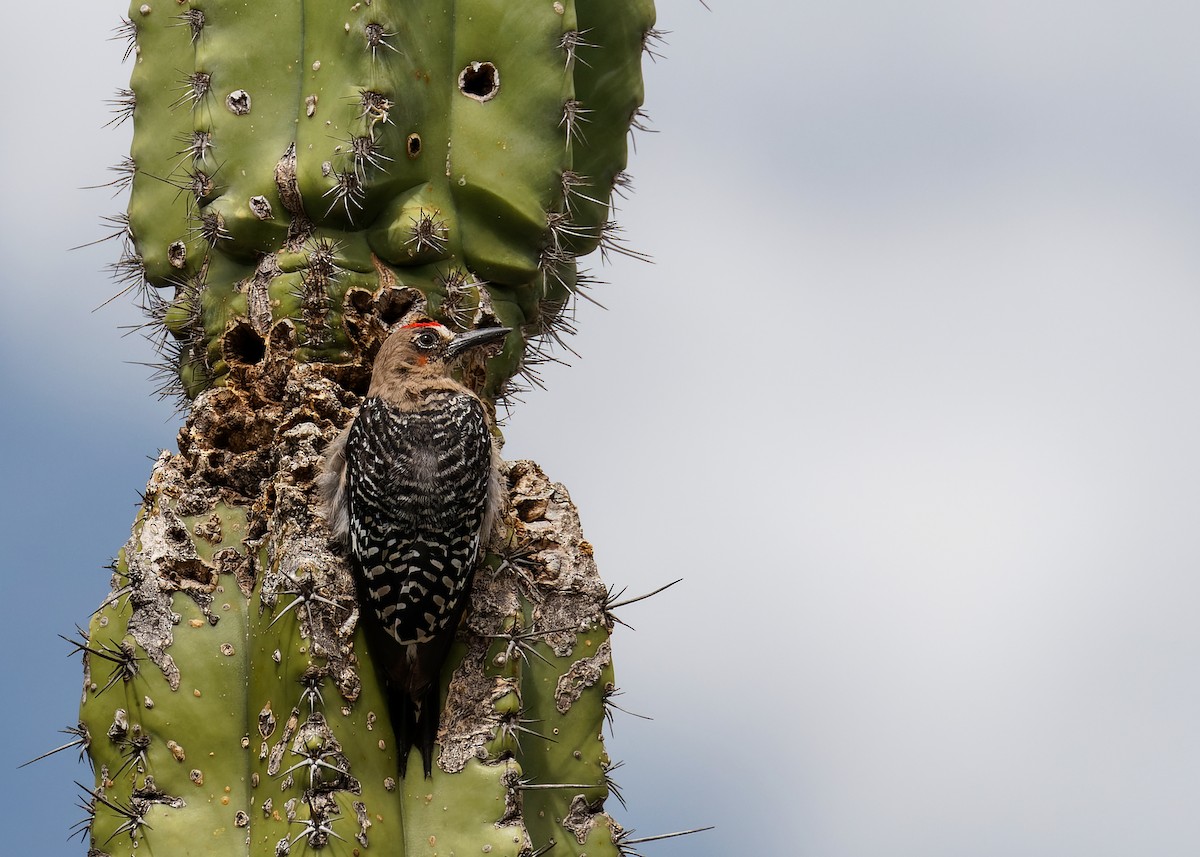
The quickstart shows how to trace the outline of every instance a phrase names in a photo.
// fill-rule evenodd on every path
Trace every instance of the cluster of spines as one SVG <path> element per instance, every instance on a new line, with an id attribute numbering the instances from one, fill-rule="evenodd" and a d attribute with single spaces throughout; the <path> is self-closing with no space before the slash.
<path id="1" fill-rule="evenodd" d="M 435 281 L 443 296 L 437 311 L 450 329 L 461 330 L 468 329 L 474 320 L 474 316 L 479 304 L 479 290 L 486 286 L 463 268 L 455 266 L 447 269 L 436 276 Z"/>
<path id="2" fill-rule="evenodd" d="M 293 291 L 293 297 L 299 301 L 304 343 L 308 348 L 317 349 L 325 347 L 331 339 L 330 316 L 333 305 L 330 295 L 343 271 L 337 261 L 338 245 L 333 239 L 322 237 L 311 237 L 305 246 L 306 264 L 301 273 L 299 286 Z"/>

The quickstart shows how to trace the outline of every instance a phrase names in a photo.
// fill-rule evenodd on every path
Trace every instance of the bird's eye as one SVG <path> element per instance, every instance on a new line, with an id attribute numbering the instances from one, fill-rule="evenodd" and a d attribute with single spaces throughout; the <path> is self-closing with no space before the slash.
<path id="1" fill-rule="evenodd" d="M 429 331 L 423 331 L 416 337 L 414 341 L 417 346 L 422 349 L 433 349 L 439 344 L 440 340 L 436 333 Z"/>

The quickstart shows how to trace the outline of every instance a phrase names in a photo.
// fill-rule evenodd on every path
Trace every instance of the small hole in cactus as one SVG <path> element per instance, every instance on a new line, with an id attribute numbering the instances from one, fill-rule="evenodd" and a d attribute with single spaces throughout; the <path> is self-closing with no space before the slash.
<path id="1" fill-rule="evenodd" d="M 257 364 L 264 359 L 266 351 L 266 345 L 262 336 L 246 321 L 241 321 L 229 329 L 224 338 L 224 351 L 227 361 L 250 365 Z"/>
<path id="2" fill-rule="evenodd" d="M 356 314 L 361 315 L 366 315 L 372 311 L 373 294 L 365 289 L 361 288 L 351 288 L 346 292 L 344 303 L 352 307 Z"/>
<path id="3" fill-rule="evenodd" d="M 406 145 L 406 149 L 409 159 L 415 159 L 420 155 L 422 144 L 420 135 L 416 133 L 412 133 L 407 138 Z"/>
<path id="4" fill-rule="evenodd" d="M 397 323 L 416 307 L 418 299 L 422 296 L 416 289 L 389 287 L 380 291 L 376 298 L 376 309 L 379 319 L 385 324 L 390 326 Z"/>
<path id="5" fill-rule="evenodd" d="M 472 62 L 463 69 L 459 76 L 458 84 L 461 93 L 480 102 L 485 102 L 495 97 L 500 87 L 500 81 L 498 71 L 491 62 Z"/>

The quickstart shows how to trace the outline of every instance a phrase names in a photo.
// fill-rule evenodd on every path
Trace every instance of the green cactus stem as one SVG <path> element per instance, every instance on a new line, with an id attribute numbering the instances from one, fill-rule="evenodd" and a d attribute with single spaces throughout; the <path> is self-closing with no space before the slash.
<path id="1" fill-rule="evenodd" d="M 120 116 L 134 119 L 126 251 L 116 271 L 132 284 L 149 284 L 147 307 L 166 335 L 165 388 L 193 396 L 227 380 L 231 362 L 253 357 L 273 324 L 287 317 L 296 324 L 299 360 L 371 365 L 347 315 L 355 292 L 411 288 L 432 316 L 456 328 L 501 324 L 515 329 L 501 359 L 491 361 L 482 391 L 493 398 L 506 393 L 528 350 L 569 327 L 570 306 L 581 283 L 577 259 L 597 248 L 619 249 L 608 203 L 627 161 L 627 134 L 642 105 L 641 56 L 655 19 L 649 0 L 514 0 L 376 0 L 346 4 L 319 0 L 134 0 L 124 29 L 135 64 L 129 89 L 118 96 Z"/>

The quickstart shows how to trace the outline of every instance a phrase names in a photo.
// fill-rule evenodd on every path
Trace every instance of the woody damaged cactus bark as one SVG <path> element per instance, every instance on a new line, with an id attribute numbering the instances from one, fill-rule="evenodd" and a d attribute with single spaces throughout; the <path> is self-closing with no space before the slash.
<path id="1" fill-rule="evenodd" d="M 91 854 L 362 854 L 616 855 L 633 842 L 604 809 L 613 788 L 602 728 L 613 686 L 610 602 L 567 492 L 528 461 L 504 465 L 506 500 L 442 679 L 444 704 L 433 776 L 398 776 L 397 742 L 359 620 L 353 579 L 320 514 L 316 482 L 325 448 L 354 415 L 369 382 L 371 361 L 391 330 L 416 318 L 433 318 L 457 330 L 498 325 L 514 328 L 500 354 L 464 367 L 464 378 L 493 409 L 569 330 L 572 303 L 588 281 L 576 258 L 598 248 L 626 252 L 611 221 L 610 195 L 625 186 L 626 135 L 641 119 L 640 55 L 657 36 L 647 0 L 456 0 L 252 0 L 157 0 L 134 4 L 122 28 L 135 69 L 117 108 L 135 124 L 131 157 L 118 169 L 131 194 L 116 274 L 139 293 L 165 349 L 164 386 L 189 404 L 177 452 L 158 456 L 130 539 L 112 565 L 112 591 L 76 641 L 86 664 L 79 734 L 97 775 L 83 795 Z"/>

